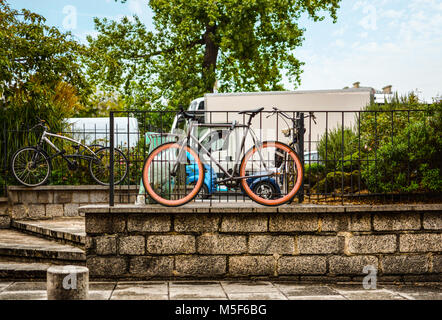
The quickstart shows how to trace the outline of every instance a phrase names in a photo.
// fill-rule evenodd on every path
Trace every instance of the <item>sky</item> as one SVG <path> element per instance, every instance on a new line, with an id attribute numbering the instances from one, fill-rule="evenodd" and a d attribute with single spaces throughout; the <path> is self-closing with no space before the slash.
<path id="1" fill-rule="evenodd" d="M 362 85 L 380 90 L 387 85 L 393 85 L 393 90 L 403 95 L 413 91 L 418 93 L 422 100 L 431 101 L 433 97 L 442 96 L 442 0 L 342 0 L 337 23 L 333 23 L 332 19 L 328 17 L 322 22 L 314 22 L 306 17 L 301 18 L 300 25 L 306 30 L 302 47 L 295 49 L 295 56 L 305 63 L 301 77 L 301 83 L 297 89 L 304 90 L 338 89 L 349 86 L 358 81 Z M 73 33 L 80 41 L 85 42 L 86 36 L 95 34 L 93 18 L 120 19 L 124 16 L 138 15 L 148 28 L 152 29 L 152 13 L 147 4 L 149 0 L 128 0 L 126 4 L 117 3 L 113 0 L 6 0 L 15 9 L 25 8 L 43 15 L 47 20 L 47 24 Z M 295 89 L 288 81 L 284 80 L 285 87 L 290 90 Z"/>

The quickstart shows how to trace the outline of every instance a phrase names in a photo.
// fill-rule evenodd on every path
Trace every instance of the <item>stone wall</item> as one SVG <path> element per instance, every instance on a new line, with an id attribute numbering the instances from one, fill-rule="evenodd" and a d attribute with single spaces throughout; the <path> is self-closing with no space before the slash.
<path id="1" fill-rule="evenodd" d="M 15 219 L 41 219 L 57 217 L 71 217 L 79 215 L 78 208 L 85 205 L 92 204 L 108 204 L 109 200 L 109 187 L 94 185 L 84 185 L 82 186 L 43 186 L 32 188 L 13 186 L 8 187 L 8 210 L 10 218 Z M 124 202 L 134 203 L 136 198 L 136 186 L 120 186 L 120 190 L 116 190 L 115 203 Z M 130 189 L 131 194 L 127 193 Z"/>
<path id="2" fill-rule="evenodd" d="M 364 276 L 363 267 L 370 264 L 377 268 L 380 281 L 442 281 L 442 205 L 372 206 L 329 206 L 297 205 L 281 207 L 277 209 L 250 205 L 219 205 L 214 207 L 190 206 L 180 208 L 122 206 L 110 208 L 106 206 L 88 206 L 79 209 L 86 215 L 86 237 L 87 265 L 93 278 L 128 279 L 175 278 L 272 278 L 308 281 L 361 281 Z"/>

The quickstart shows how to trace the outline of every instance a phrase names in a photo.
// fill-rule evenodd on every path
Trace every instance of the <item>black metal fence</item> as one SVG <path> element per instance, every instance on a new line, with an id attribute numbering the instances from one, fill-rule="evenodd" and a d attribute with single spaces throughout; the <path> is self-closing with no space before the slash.
<path id="1" fill-rule="evenodd" d="M 433 111 L 423 110 L 394 110 L 348 111 L 319 110 L 313 112 L 307 110 L 286 113 L 291 117 L 299 119 L 296 129 L 289 121 L 269 111 L 262 112 L 254 118 L 252 126 L 260 140 L 278 140 L 293 145 L 302 161 L 304 168 L 304 181 L 295 202 L 344 202 L 380 200 L 385 201 L 408 200 L 440 198 L 442 186 L 442 151 L 439 141 L 441 124 Z M 95 125 L 61 133 L 77 139 L 88 145 L 98 144 L 120 149 L 128 160 L 129 169 L 126 178 L 118 185 L 109 185 L 110 205 L 116 203 L 153 203 L 144 189 L 142 181 L 142 169 L 146 158 L 153 149 L 172 138 L 170 133 L 185 129 L 186 122 L 176 119 L 176 111 L 120 111 L 111 113 L 106 125 L 100 127 Z M 7 185 L 17 184 L 10 172 L 10 157 L 20 147 L 35 144 L 42 131 L 31 132 L 28 128 L 21 130 L 12 130 L 3 124 L 0 134 L 1 158 L 0 196 L 6 195 Z M 94 184 L 88 173 L 70 170 L 63 161 L 53 160 L 50 184 Z M 250 201 L 241 190 L 217 184 L 206 199 L 194 199 L 208 204 L 228 202 L 245 202 Z M 198 121 L 207 124 L 236 122 L 244 125 L 248 119 L 248 115 L 240 115 L 235 111 L 197 111 Z M 224 133 L 212 129 L 199 132 L 199 138 L 210 137 L 209 142 L 216 144 L 219 139 L 224 150 L 216 150 L 218 159 L 225 159 L 224 164 L 228 167 L 235 153 L 235 142 L 226 146 Z M 240 141 L 244 130 L 236 130 L 233 141 Z M 62 141 L 54 141 L 59 147 L 70 150 L 71 146 Z M 87 171 L 87 163 L 80 167 Z"/>
<path id="2" fill-rule="evenodd" d="M 252 125 L 260 140 L 277 140 L 289 144 L 293 142 L 293 135 L 286 135 L 292 129 L 299 132 L 304 131 L 295 142 L 296 150 L 304 164 L 304 183 L 297 196 L 298 202 L 337 202 L 383 200 L 412 200 L 422 197 L 426 199 L 440 196 L 440 190 L 433 186 L 441 181 L 440 175 L 431 177 L 436 181 L 430 182 L 428 172 L 434 169 L 442 170 L 440 158 L 441 150 L 436 150 L 432 153 L 421 153 L 419 148 L 432 148 L 432 137 L 421 133 L 421 130 L 429 127 L 433 113 L 423 110 L 329 111 L 313 111 L 314 117 L 310 117 L 312 110 L 288 112 L 291 117 L 302 118 L 302 127 L 295 128 L 287 121 L 267 111 L 261 112 L 254 120 Z M 147 155 L 157 146 L 168 141 L 169 134 L 184 124 L 174 119 L 176 112 L 135 112 L 112 112 L 110 116 L 110 145 L 122 149 L 129 160 L 130 170 L 125 183 L 117 186 L 110 185 L 110 205 L 114 205 L 114 198 L 117 193 L 128 194 L 119 192 L 133 184 L 140 185 L 137 192 L 139 204 L 152 203 L 142 184 L 141 172 Z M 117 116 L 138 119 L 138 132 L 126 131 L 127 139 L 137 139 L 135 148 L 126 148 L 113 139 L 113 119 Z M 198 111 L 198 122 L 207 124 L 236 122 L 246 124 L 248 117 L 232 111 Z M 194 199 L 210 205 L 215 202 L 245 202 L 249 200 L 239 188 L 235 190 L 218 186 L 206 200 Z M 130 202 L 132 198 L 127 196 L 127 200 L 119 198 L 118 202 Z M 148 124 L 156 126 L 156 130 L 147 129 Z M 302 114 L 306 116 L 304 125 L 304 117 L 298 117 Z M 222 134 L 215 135 L 221 139 Z"/>

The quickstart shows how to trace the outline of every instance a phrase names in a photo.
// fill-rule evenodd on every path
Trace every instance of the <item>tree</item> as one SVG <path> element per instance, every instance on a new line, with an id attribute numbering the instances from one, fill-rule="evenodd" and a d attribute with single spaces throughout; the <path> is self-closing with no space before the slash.
<path id="1" fill-rule="evenodd" d="M 1 158 L 4 159 L 5 150 L 2 146 L 7 146 L 7 154 L 8 158 L 17 148 L 29 143 L 35 143 L 36 136 L 23 130 L 37 123 L 37 117 L 47 121 L 52 130 L 57 131 L 62 129 L 63 119 L 73 115 L 82 108 L 90 92 L 90 87 L 80 64 L 79 58 L 84 52 L 85 48 L 72 39 L 69 33 L 61 33 L 57 28 L 46 26 L 44 17 L 24 9 L 19 11 L 13 9 L 4 1 L 0 0 L 0 130 L 7 129 L 7 136 L 2 138 Z"/>
<path id="2" fill-rule="evenodd" d="M 299 1 L 289 0 L 179 0 L 175 1 L 161 0 L 149 0 L 149 5 L 153 12 L 154 32 L 148 31 L 136 16 L 132 19 L 124 18 L 119 22 L 95 19 L 96 28 L 99 33 L 95 40 L 90 36 L 89 76 L 104 90 L 117 90 L 125 96 L 128 105 L 139 108 L 144 108 L 149 105 L 158 106 L 167 99 L 169 105 L 175 107 L 179 104 L 188 104 L 190 100 L 213 90 L 215 83 L 219 81 L 219 91 L 224 92 L 228 91 L 283 90 L 281 80 L 284 72 L 295 86 L 300 83 L 301 66 L 304 64 L 295 57 L 294 50 L 302 44 L 304 31 L 297 23 L 304 12 L 315 21 L 324 20 L 324 13 L 329 13 L 335 22 L 340 0 Z"/>

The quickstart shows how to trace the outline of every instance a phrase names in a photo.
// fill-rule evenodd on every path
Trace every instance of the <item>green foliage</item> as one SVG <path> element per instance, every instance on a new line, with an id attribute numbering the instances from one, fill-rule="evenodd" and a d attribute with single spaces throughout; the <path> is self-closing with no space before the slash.
<path id="1" fill-rule="evenodd" d="M 6 136 L 2 136 L 8 149 L 7 162 L 14 151 L 25 145 L 35 144 L 38 135 L 24 131 L 37 122 L 37 117 L 46 120 L 52 130 L 56 132 L 61 131 L 63 127 L 63 118 L 70 117 L 83 108 L 83 104 L 87 99 L 90 89 L 79 61 L 79 56 L 85 53 L 85 48 L 72 39 L 71 35 L 67 33 L 61 33 L 57 28 L 45 26 L 45 19 L 41 16 L 24 9 L 20 11 L 14 10 L 4 1 L 0 1 L 0 122 L 2 126 L 1 130 L 6 129 Z M 2 145 L 0 156 L 4 158 L 5 149 Z"/>
<path id="2" fill-rule="evenodd" d="M 359 191 L 360 173 L 357 169 L 352 172 L 343 172 L 339 171 L 331 172 L 327 173 L 326 177 L 318 182 L 312 189 L 312 193 L 330 193 L 334 192 L 339 193 L 353 193 Z M 361 183 L 361 187 L 364 185 Z"/>
<path id="3" fill-rule="evenodd" d="M 325 162 L 328 171 L 333 170 L 343 170 L 346 172 L 352 171 L 357 168 L 358 150 L 358 136 L 352 129 L 348 128 L 336 128 L 329 131 L 328 134 L 323 134 L 318 144 L 319 159 Z"/>
<path id="4" fill-rule="evenodd" d="M 361 138 L 366 149 L 368 159 L 375 160 L 362 162 L 362 177 L 366 182 L 370 192 L 394 193 L 399 192 L 442 192 L 442 137 L 441 133 L 442 123 L 442 106 L 441 102 L 430 105 L 420 104 L 413 93 L 409 97 L 395 98 L 391 104 L 380 106 L 372 105 L 367 108 L 372 111 L 380 111 L 375 113 L 364 113 L 361 117 Z M 424 112 L 418 112 L 412 110 L 424 110 Z"/>
<path id="5" fill-rule="evenodd" d="M 104 91 L 118 91 L 131 108 L 145 110 L 176 109 L 178 105 L 188 105 L 191 100 L 213 90 L 216 80 L 219 81 L 219 91 L 224 92 L 230 91 L 279 90 L 283 89 L 281 82 L 283 72 L 287 74 L 291 82 L 296 85 L 300 82 L 301 67 L 303 63 L 295 57 L 294 50 L 302 44 L 304 32 L 297 23 L 304 12 L 315 21 L 322 20 L 328 12 L 335 21 L 340 0 L 306 1 L 244 0 L 215 1 L 189 0 L 168 1 L 162 0 L 146 1 L 153 11 L 154 31 L 148 31 L 136 16 L 132 19 L 124 18 L 119 22 L 95 19 L 95 25 L 99 35 L 94 39 L 89 36 L 90 52 L 87 61 L 88 73 L 97 86 Z"/>

